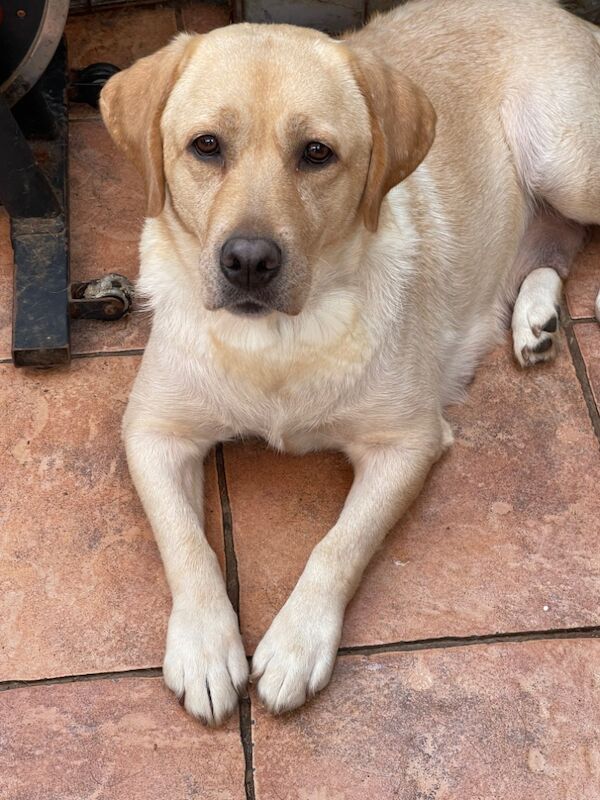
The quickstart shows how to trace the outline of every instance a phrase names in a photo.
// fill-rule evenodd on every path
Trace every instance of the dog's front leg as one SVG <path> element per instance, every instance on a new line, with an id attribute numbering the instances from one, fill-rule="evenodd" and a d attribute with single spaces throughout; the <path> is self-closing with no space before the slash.
<path id="1" fill-rule="evenodd" d="M 157 540 L 173 599 L 173 606 L 169 622 L 163 672 L 165 682 L 179 697 L 183 696 L 186 710 L 209 724 L 218 725 L 235 709 L 239 693 L 247 683 L 248 667 L 240 635 L 237 617 L 229 601 L 217 557 L 206 540 L 203 529 L 203 512 L 202 461 L 213 442 L 200 443 L 144 429 L 141 425 L 129 424 L 124 430 L 128 461 L 132 476 Z"/>
<path id="2" fill-rule="evenodd" d="M 388 531 L 407 508 L 420 490 L 431 465 L 444 449 L 442 444 L 417 448 L 404 446 L 359 447 L 347 450 L 355 466 L 355 480 L 338 521 L 324 539 L 315 547 L 295 588 L 258 646 L 253 659 L 253 679 L 258 679 L 258 693 L 265 705 L 276 714 L 299 707 L 307 698 L 324 687 L 329 682 L 341 636 L 345 608 L 355 591 L 366 566 Z"/>

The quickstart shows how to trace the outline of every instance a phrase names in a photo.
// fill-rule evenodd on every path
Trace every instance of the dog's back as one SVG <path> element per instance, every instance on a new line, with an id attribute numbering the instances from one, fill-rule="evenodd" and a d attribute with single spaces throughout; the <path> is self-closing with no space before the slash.
<path id="1" fill-rule="evenodd" d="M 565 278 L 569 262 L 582 239 L 563 220 L 585 225 L 600 223 L 600 31 L 561 8 L 555 0 L 499 0 L 490 4 L 471 0 L 419 0 L 378 17 L 351 38 L 366 49 L 378 51 L 425 90 L 437 113 L 436 138 L 423 166 L 395 191 L 413 189 L 426 211 L 419 227 L 424 244 L 422 266 L 444 297 L 457 334 L 440 336 L 448 399 L 472 372 L 479 356 L 492 343 L 524 277 L 544 259 Z M 548 223 L 538 219 L 542 206 L 558 212 Z M 541 246 L 538 240 L 541 229 L 547 238 Z"/>

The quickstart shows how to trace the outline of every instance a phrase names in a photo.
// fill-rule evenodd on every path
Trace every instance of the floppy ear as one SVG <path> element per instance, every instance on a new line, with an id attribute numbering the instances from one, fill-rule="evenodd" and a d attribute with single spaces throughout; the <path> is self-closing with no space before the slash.
<path id="1" fill-rule="evenodd" d="M 432 145 L 435 135 L 436 114 L 425 93 L 403 74 L 369 51 L 350 46 L 352 67 L 360 89 L 367 103 L 371 122 L 372 138 L 372 148 L 369 169 L 361 204 L 364 221 L 367 229 L 373 232 L 377 230 L 381 202 L 388 191 L 412 173 L 422 161 Z"/>
<path id="2" fill-rule="evenodd" d="M 187 60 L 186 55 L 190 50 L 189 46 L 193 36 L 181 35 L 153 55 L 140 59 L 131 67 L 111 77 L 102 90 L 100 100 L 100 108 L 103 120 L 111 136 L 117 145 L 133 162 L 142 175 L 145 183 L 147 203 L 147 216 L 157 216 L 162 210 L 165 200 L 165 180 L 163 164 L 163 147 L 160 122 L 167 99 Z"/>

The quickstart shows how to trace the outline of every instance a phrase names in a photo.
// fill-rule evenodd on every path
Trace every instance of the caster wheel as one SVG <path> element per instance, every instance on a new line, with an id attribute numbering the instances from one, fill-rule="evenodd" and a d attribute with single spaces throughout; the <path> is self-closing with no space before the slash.
<path id="1" fill-rule="evenodd" d="M 92 281 L 81 283 L 72 283 L 70 287 L 69 304 L 70 315 L 72 319 L 95 319 L 109 321 L 118 320 L 130 312 L 134 296 L 134 289 L 130 281 L 123 276 L 113 273 Z"/>
<path id="2" fill-rule="evenodd" d="M 102 299 L 106 301 L 104 307 L 105 319 L 116 319 L 120 318 L 129 312 L 133 300 L 134 290 L 132 285 L 128 279 L 116 273 L 111 273 L 87 285 L 83 293 L 83 299 L 88 300 Z M 114 298 L 116 302 L 111 303 L 108 298 Z"/>
<path id="3" fill-rule="evenodd" d="M 103 87 L 110 78 L 121 70 L 114 65 L 106 62 L 99 62 L 90 65 L 84 69 L 75 71 L 73 79 L 71 83 L 70 98 L 72 102 L 81 103 L 86 103 L 94 108 L 98 109 L 100 93 Z"/>

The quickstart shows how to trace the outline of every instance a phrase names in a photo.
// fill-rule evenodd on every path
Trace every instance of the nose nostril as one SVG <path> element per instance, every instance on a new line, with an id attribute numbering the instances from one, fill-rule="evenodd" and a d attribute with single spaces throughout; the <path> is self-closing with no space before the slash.
<path id="1" fill-rule="evenodd" d="M 223 245 L 220 256 L 220 266 L 223 273 L 229 282 L 245 290 L 254 290 L 264 286 L 271 281 L 280 270 L 282 258 L 279 246 L 274 241 L 258 238 L 248 239 L 240 237 L 235 237 L 230 239 Z"/>

